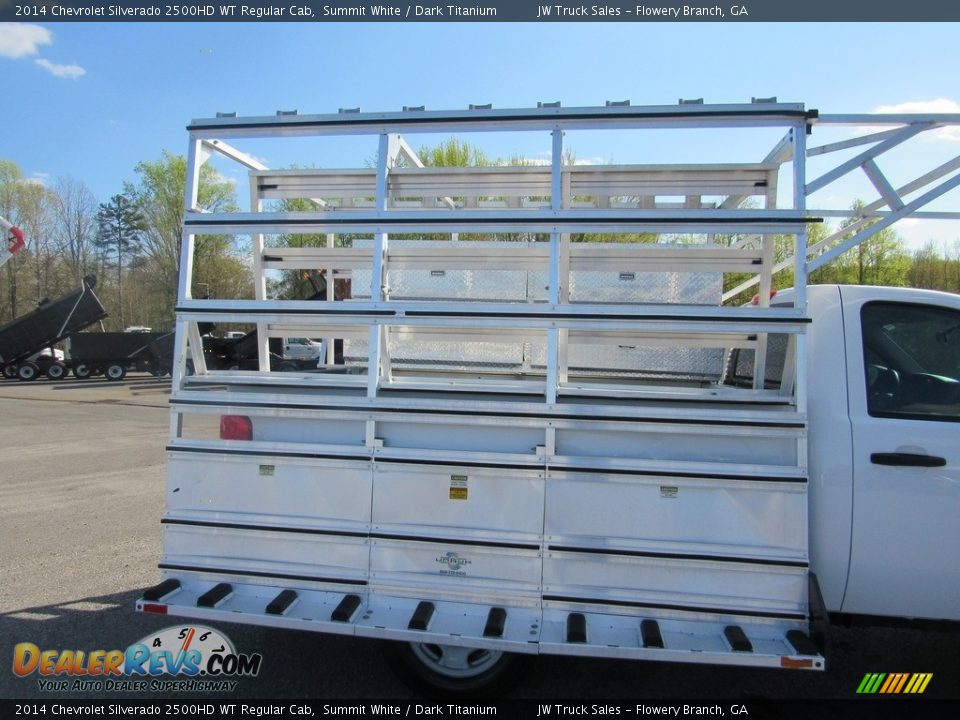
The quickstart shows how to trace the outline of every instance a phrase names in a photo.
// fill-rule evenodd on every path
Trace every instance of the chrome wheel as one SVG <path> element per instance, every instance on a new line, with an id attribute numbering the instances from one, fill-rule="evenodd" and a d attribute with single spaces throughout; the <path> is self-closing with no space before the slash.
<path id="1" fill-rule="evenodd" d="M 495 667 L 504 654 L 500 651 L 449 645 L 442 645 L 423 643 L 410 643 L 410 648 L 414 656 L 427 667 L 439 674 L 454 678 L 471 678 L 482 674 Z"/>
<path id="2" fill-rule="evenodd" d="M 494 697 L 509 691 L 521 681 L 532 663 L 533 656 L 481 648 L 414 642 L 384 642 L 382 646 L 386 660 L 402 682 L 419 693 L 428 696 L 460 698 Z"/>

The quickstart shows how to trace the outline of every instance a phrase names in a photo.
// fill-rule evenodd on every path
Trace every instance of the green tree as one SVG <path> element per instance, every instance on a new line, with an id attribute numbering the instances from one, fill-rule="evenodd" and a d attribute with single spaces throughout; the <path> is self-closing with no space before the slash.
<path id="1" fill-rule="evenodd" d="M 864 285 L 903 286 L 907 283 L 907 276 L 910 265 L 910 257 L 901 238 L 895 231 L 888 227 L 881 230 L 868 239 L 834 259 L 834 261 L 811 273 L 810 280 L 812 284 L 834 283 Z M 849 228 L 861 218 L 862 202 L 856 201 L 852 207 L 853 215 L 842 223 L 840 229 Z M 873 221 L 855 231 L 849 231 L 842 236 L 842 240 L 846 240 L 877 221 Z"/>
<path id="2" fill-rule="evenodd" d="M 136 183 L 126 183 L 124 193 L 135 200 L 144 221 L 143 244 L 144 253 L 150 260 L 151 279 L 159 291 L 164 313 L 170 319 L 176 301 L 181 261 L 181 242 L 183 233 L 185 189 L 187 166 L 185 157 L 164 151 L 160 160 L 140 162 L 135 169 L 138 178 Z M 249 269 L 233 254 L 232 237 L 224 235 L 198 235 L 195 239 L 193 285 L 194 295 L 228 296 L 234 298 L 237 287 L 249 287 Z M 209 212 L 228 212 L 237 210 L 233 184 L 225 180 L 210 166 L 202 165 L 199 177 L 198 204 Z"/>
<path id="3" fill-rule="evenodd" d="M 85 183 L 70 176 L 58 178 L 54 186 L 52 204 L 54 241 L 58 247 L 72 284 L 79 286 L 83 278 L 90 270 L 92 244 L 96 234 L 96 226 L 95 215 L 97 204 L 95 196 Z"/>
<path id="4" fill-rule="evenodd" d="M 929 240 L 923 247 L 914 252 L 907 275 L 908 284 L 913 287 L 933 289 L 950 292 L 960 292 L 960 260 L 956 257 L 951 257 L 946 247 L 938 247 L 934 240 Z"/>
<path id="5" fill-rule="evenodd" d="M 309 270 L 282 270 L 278 280 L 271 282 L 270 295 L 283 299 L 308 299 L 325 289 L 327 282 L 323 267 Z M 270 241 L 278 247 L 327 247 L 326 235 L 321 233 L 311 233 L 309 234 L 283 234 Z M 306 212 L 318 210 L 317 205 L 309 199 L 297 198 L 286 198 L 278 202 L 274 210 L 278 212 Z M 335 239 L 335 247 L 349 247 L 354 235 L 338 234 Z"/>
<path id="6" fill-rule="evenodd" d="M 483 150 L 455 137 L 451 137 L 435 146 L 422 146 L 417 153 L 422 163 L 429 167 L 472 167 L 498 165 L 504 164 L 501 160 L 491 161 Z"/>
<path id="7" fill-rule="evenodd" d="M 947 263 L 939 251 L 934 241 L 930 240 L 921 248 L 914 253 L 907 276 L 909 285 L 914 287 L 944 290 L 948 290 L 947 275 Z"/>
<path id="8" fill-rule="evenodd" d="M 106 203 L 100 204 L 96 218 L 98 228 L 94 246 L 104 251 L 108 248 L 115 251 L 117 278 L 117 300 L 120 328 L 125 327 L 123 295 L 123 273 L 126 259 L 140 252 L 145 225 L 143 217 L 135 201 L 128 194 L 116 194 Z"/>

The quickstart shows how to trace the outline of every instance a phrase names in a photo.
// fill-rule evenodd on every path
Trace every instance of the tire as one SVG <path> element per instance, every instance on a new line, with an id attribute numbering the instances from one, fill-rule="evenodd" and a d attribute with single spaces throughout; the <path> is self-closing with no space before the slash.
<path id="1" fill-rule="evenodd" d="M 388 663 L 402 682 L 415 691 L 429 697 L 460 698 L 495 697 L 505 693 L 517 685 L 524 677 L 532 664 L 532 656 L 523 655 L 493 650 L 423 643 L 384 642 L 383 651 Z"/>
<path id="2" fill-rule="evenodd" d="M 67 374 L 67 368 L 63 363 L 55 362 L 48 366 L 46 370 L 46 376 L 51 380 L 57 381 L 63 379 Z"/>
<path id="3" fill-rule="evenodd" d="M 73 371 L 74 376 L 79 379 L 85 379 L 89 378 L 92 374 L 93 370 L 89 365 L 85 364 L 79 364 L 74 366 Z"/>
<path id="4" fill-rule="evenodd" d="M 28 361 L 19 365 L 17 369 L 17 376 L 20 381 L 35 381 L 40 373 L 38 365 L 30 361 Z"/>
<path id="5" fill-rule="evenodd" d="M 2 371 L 3 377 L 7 379 L 13 379 L 17 377 L 17 366 L 13 364 L 3 365 Z"/>
<path id="6" fill-rule="evenodd" d="M 126 375 L 127 371 L 124 365 L 117 363 L 112 363 L 107 365 L 104 371 L 104 375 L 108 381 L 116 382 L 123 380 Z"/>

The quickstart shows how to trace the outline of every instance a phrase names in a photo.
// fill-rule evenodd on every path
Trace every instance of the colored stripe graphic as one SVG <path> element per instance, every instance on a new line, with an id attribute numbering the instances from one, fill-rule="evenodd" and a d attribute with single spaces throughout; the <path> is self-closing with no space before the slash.
<path id="1" fill-rule="evenodd" d="M 924 692 L 932 677 L 932 673 L 919 673 L 912 676 L 904 691 L 906 693 L 919 694 Z"/>
<path id="2" fill-rule="evenodd" d="M 881 682 L 885 679 L 886 675 L 885 673 L 873 673 L 866 676 L 861 684 L 861 688 L 857 691 L 864 694 L 872 694 L 876 693 L 880 686 Z"/>
<path id="3" fill-rule="evenodd" d="M 892 692 L 899 693 L 907 681 L 908 677 L 908 673 L 901 673 L 901 677 L 895 688 L 892 689 Z"/>
<path id="4" fill-rule="evenodd" d="M 857 688 L 856 693 L 861 694 L 922 694 L 926 689 L 932 678 L 933 673 L 866 673 Z"/>

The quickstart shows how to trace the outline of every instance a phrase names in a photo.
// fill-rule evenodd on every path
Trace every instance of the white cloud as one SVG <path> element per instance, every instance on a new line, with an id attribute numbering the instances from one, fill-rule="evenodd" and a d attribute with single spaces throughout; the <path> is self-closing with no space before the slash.
<path id="1" fill-rule="evenodd" d="M 592 158 L 575 159 L 575 165 L 583 165 L 587 166 L 602 165 L 608 165 L 612 164 L 610 160 L 600 156 Z"/>
<path id="2" fill-rule="evenodd" d="M 943 98 L 929 101 L 910 101 L 894 105 L 879 106 L 872 111 L 874 113 L 960 113 L 960 103 Z"/>
<path id="3" fill-rule="evenodd" d="M 80 77 L 86 74 L 86 70 L 80 66 L 75 64 L 66 65 L 54 63 L 44 58 L 34 60 L 38 65 L 49 71 L 52 74 L 57 77 L 75 79 Z"/>
<path id="4" fill-rule="evenodd" d="M 943 98 L 939 98 L 931 101 L 910 101 L 894 105 L 881 106 L 874 109 L 872 113 L 910 113 L 915 114 L 948 113 L 960 114 L 960 103 Z M 932 135 L 940 139 L 960 142 L 960 126 L 954 125 L 935 130 Z"/>
<path id="5" fill-rule="evenodd" d="M 233 185 L 237 185 L 238 181 L 235 177 L 230 177 L 224 174 L 218 170 L 215 170 L 215 181 L 223 183 L 228 183 Z"/>
<path id="6" fill-rule="evenodd" d="M 521 157 L 518 161 L 521 165 L 530 166 L 548 166 L 552 164 L 552 160 L 538 157 L 534 158 L 528 157 Z"/>
<path id="7" fill-rule="evenodd" d="M 38 54 L 40 46 L 53 44 L 53 34 L 47 29 L 38 25 L 19 23 L 2 23 L 0 27 L 0 57 L 15 59 L 24 58 Z M 74 79 L 81 77 L 86 74 L 86 70 L 77 64 L 61 64 L 53 62 L 45 58 L 37 58 L 35 63 L 49 72 L 56 77 Z"/>
<path id="8" fill-rule="evenodd" d="M 52 33 L 42 26 L 22 23 L 1 23 L 0 28 L 0 56 L 15 59 L 38 54 L 38 45 L 48 45 L 52 43 Z"/>

